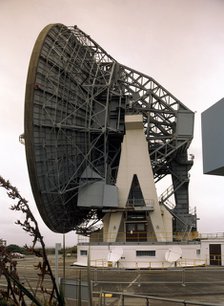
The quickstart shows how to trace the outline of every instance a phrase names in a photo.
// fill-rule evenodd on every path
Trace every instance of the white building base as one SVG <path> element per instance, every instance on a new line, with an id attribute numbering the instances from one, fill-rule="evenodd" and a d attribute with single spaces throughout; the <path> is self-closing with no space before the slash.
<path id="1" fill-rule="evenodd" d="M 149 243 L 145 242 L 141 243 L 127 243 L 123 244 L 115 243 L 108 243 L 94 244 L 82 243 L 77 246 L 77 261 L 73 265 L 87 266 L 88 251 L 90 254 L 90 265 L 93 267 L 110 267 L 126 269 L 149 269 L 196 266 L 211 265 L 224 265 L 224 258 L 222 254 L 224 254 L 224 237 L 222 238 L 203 239 L 199 241 L 191 241 L 180 243 Z M 219 245 L 220 254 L 211 253 L 211 245 L 215 246 Z"/>

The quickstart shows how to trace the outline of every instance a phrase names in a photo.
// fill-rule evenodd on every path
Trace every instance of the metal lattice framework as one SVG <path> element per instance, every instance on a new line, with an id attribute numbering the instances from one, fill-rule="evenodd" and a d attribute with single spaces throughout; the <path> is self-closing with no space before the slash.
<path id="1" fill-rule="evenodd" d="M 193 118 L 193 113 L 177 99 L 158 83 L 150 77 L 120 64 L 110 56 L 95 42 L 87 35 L 76 27 L 67 27 L 61 24 L 53 24 L 44 28 L 38 37 L 31 57 L 27 81 L 25 104 L 25 138 L 27 161 L 32 188 L 38 208 L 43 219 L 49 228 L 57 232 L 66 232 L 77 227 L 82 223 L 88 221 L 93 215 L 101 218 L 101 211 L 97 209 L 87 210 L 77 207 L 77 198 L 81 182 L 80 178 L 83 172 L 89 167 L 109 184 L 115 184 L 120 154 L 121 143 L 125 132 L 124 121 L 125 113 L 139 113 L 143 115 L 146 138 L 149 144 L 149 152 L 156 182 L 168 174 L 172 175 L 175 188 L 176 206 L 178 210 L 178 192 L 182 187 L 181 195 L 185 194 L 184 213 L 188 213 L 188 172 L 192 164 L 187 158 L 187 151 L 193 136 L 193 130 L 189 133 L 179 133 L 178 128 L 183 114 Z"/>

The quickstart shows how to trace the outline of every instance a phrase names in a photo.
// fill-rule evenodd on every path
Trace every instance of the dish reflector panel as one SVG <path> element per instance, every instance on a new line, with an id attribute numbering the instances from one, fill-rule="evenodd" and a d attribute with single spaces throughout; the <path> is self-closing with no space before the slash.
<path id="1" fill-rule="evenodd" d="M 182 254 L 182 249 L 178 246 L 174 246 L 168 250 L 165 254 L 165 257 L 166 261 L 167 261 L 171 263 L 177 261 L 179 258 L 180 260 L 180 258 Z"/>
<path id="2" fill-rule="evenodd" d="M 115 247 L 111 249 L 108 255 L 108 261 L 115 262 L 116 262 L 120 259 L 123 254 L 123 249 L 120 247 L 116 247 L 115 249 Z"/>

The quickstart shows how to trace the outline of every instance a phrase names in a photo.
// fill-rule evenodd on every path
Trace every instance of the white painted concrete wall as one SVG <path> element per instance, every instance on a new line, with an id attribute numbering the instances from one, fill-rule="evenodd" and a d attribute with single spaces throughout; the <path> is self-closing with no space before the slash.
<path id="1" fill-rule="evenodd" d="M 209 244 L 214 243 L 221 243 L 222 254 L 224 254 L 224 239 L 217 240 L 206 240 L 201 242 L 195 243 L 189 243 L 177 244 L 182 250 L 182 256 L 177 261 L 172 263 L 166 261 L 165 255 L 167 251 L 175 245 L 175 244 L 129 244 L 121 245 L 123 244 L 91 245 L 90 249 L 91 263 L 92 266 L 102 266 L 106 267 L 110 265 L 108 261 L 108 255 L 113 249 L 118 247 L 123 249 L 123 253 L 121 257 L 118 262 L 111 263 L 114 267 L 125 268 L 158 268 L 181 267 L 190 266 L 209 265 Z M 77 264 L 82 265 L 87 265 L 87 256 L 80 256 L 80 250 L 84 250 L 88 251 L 88 245 L 78 245 L 78 250 Z M 156 256 L 136 256 L 136 251 L 138 250 L 142 251 L 147 250 L 156 251 Z M 224 265 L 224 256 L 222 256 L 222 265 Z"/>

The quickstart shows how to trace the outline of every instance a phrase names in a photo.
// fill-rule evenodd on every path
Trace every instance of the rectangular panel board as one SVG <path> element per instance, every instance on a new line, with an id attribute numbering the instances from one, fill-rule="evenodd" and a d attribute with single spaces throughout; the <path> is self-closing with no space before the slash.
<path id="1" fill-rule="evenodd" d="M 224 122 L 223 118 L 224 112 L 224 99 L 222 99 L 216 103 L 202 113 L 201 117 L 202 125 L 202 137 L 203 159 L 203 170 L 204 174 L 224 175 Z"/>
<path id="2" fill-rule="evenodd" d="M 192 136 L 193 138 L 194 120 L 194 113 L 190 111 L 182 110 L 177 112 L 177 122 L 176 131 L 177 137 Z"/>

